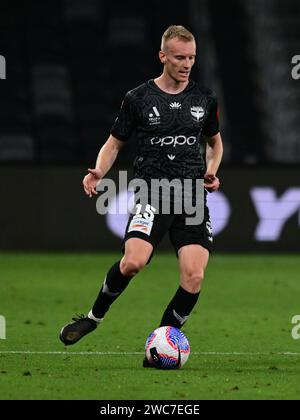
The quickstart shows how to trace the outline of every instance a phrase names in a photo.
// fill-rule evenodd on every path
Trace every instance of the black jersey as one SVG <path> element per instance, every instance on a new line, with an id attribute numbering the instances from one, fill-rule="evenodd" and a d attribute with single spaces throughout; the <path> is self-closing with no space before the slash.
<path id="1" fill-rule="evenodd" d="M 163 91 L 155 84 L 154 79 L 149 81 L 128 92 L 122 104 L 119 114 L 114 123 L 110 134 L 122 141 L 128 141 L 134 131 L 138 141 L 137 154 L 134 165 L 135 177 L 147 180 L 164 178 L 169 179 L 191 179 L 202 178 L 205 172 L 205 161 L 203 157 L 204 145 L 203 136 L 215 136 L 219 131 L 217 96 L 210 90 L 201 88 L 198 84 L 191 80 L 186 88 L 178 94 L 170 94 Z"/>

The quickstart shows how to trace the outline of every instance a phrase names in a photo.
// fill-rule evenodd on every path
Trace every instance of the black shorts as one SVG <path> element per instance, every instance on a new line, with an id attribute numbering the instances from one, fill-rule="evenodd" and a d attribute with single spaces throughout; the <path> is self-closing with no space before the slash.
<path id="1" fill-rule="evenodd" d="M 143 216 L 137 217 L 133 214 L 130 215 L 126 229 L 124 239 L 124 243 L 131 238 L 139 238 L 151 243 L 155 251 L 155 249 L 161 241 L 167 232 L 169 232 L 169 237 L 177 255 L 180 248 L 187 245 L 199 244 L 210 252 L 212 252 L 212 245 L 213 241 L 211 224 L 210 220 L 208 207 L 204 206 L 204 219 L 201 224 L 193 225 L 186 224 L 186 218 L 191 216 L 184 214 L 155 214 L 153 220 L 149 224 L 149 219 L 145 219 Z"/>

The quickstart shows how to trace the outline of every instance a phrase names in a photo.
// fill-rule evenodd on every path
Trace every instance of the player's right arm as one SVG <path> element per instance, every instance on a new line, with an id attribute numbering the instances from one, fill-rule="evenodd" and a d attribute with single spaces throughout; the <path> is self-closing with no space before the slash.
<path id="1" fill-rule="evenodd" d="M 122 148 L 125 143 L 119 140 L 111 134 L 108 139 L 105 143 L 100 150 L 97 158 L 96 165 L 94 169 L 88 169 L 88 174 L 84 177 L 83 182 L 83 187 L 86 194 L 90 197 L 97 194 L 96 188 L 98 184 L 111 168 L 115 161 L 121 148 Z"/>
<path id="2" fill-rule="evenodd" d="M 101 149 L 98 156 L 95 169 L 88 169 L 88 175 L 86 175 L 83 181 L 84 192 L 90 197 L 97 194 L 96 188 L 101 180 L 111 168 L 117 157 L 120 150 L 129 139 L 133 130 L 136 126 L 136 119 L 133 105 L 132 96 L 128 91 L 123 101 L 118 115 L 111 129 L 111 134 L 106 142 Z"/>

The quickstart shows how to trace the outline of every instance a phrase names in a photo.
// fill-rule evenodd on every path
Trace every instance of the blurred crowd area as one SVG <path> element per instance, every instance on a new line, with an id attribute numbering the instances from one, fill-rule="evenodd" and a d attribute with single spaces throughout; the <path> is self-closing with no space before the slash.
<path id="1" fill-rule="evenodd" d="M 220 105 L 221 126 L 225 145 L 224 162 L 231 164 L 255 165 L 270 164 L 300 164 L 300 80 L 292 79 L 292 57 L 300 54 L 300 0 L 230 0 L 226 1 L 190 0 L 183 2 L 171 0 L 144 2 L 140 1 L 68 0 L 29 0 L 22 2 L 15 0 L 2 0 L 0 18 L 0 53 L 6 60 L 6 79 L 0 81 L 0 163 L 25 162 L 55 164 L 59 163 L 93 165 L 100 147 L 105 142 L 126 92 L 147 80 L 159 76 L 161 69 L 158 54 L 162 32 L 171 24 L 183 24 L 195 34 L 199 53 L 191 78 L 217 92 Z M 131 163 L 135 149 L 134 138 L 119 156 L 122 162 Z"/>

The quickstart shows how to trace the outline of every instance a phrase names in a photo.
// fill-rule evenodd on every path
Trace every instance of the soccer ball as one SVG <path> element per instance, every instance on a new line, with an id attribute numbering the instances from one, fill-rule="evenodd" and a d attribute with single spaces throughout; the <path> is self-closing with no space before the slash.
<path id="1" fill-rule="evenodd" d="M 165 326 L 156 329 L 149 335 L 146 341 L 145 350 L 146 356 L 150 364 L 159 369 L 177 369 L 183 366 L 187 362 L 190 352 L 190 346 L 187 337 L 177 328 L 169 326 Z"/>

